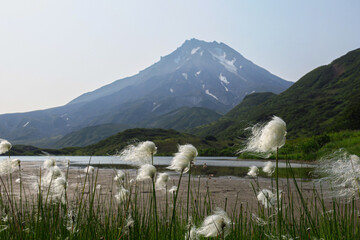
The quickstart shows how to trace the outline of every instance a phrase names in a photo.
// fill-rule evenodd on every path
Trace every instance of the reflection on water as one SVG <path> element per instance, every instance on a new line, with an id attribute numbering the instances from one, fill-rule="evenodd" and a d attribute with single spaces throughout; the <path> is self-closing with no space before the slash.
<path id="1" fill-rule="evenodd" d="M 257 160 L 244 160 L 236 159 L 236 157 L 198 157 L 194 167 L 192 169 L 194 175 L 199 175 L 213 177 L 228 176 L 241 177 L 245 177 L 248 171 L 250 166 L 256 166 L 260 169 L 264 164 L 265 161 Z M 88 165 L 89 161 L 91 165 L 103 168 L 134 169 L 138 167 L 113 156 L 95 156 L 90 158 L 89 156 L 57 156 L 56 159 L 60 161 L 70 160 L 70 167 L 78 168 Z M 314 165 L 306 164 L 292 163 L 291 166 L 293 168 L 296 177 L 306 178 L 310 178 L 312 177 L 310 173 Z M 166 171 L 166 167 L 170 165 L 172 157 L 165 157 L 162 156 L 158 157 L 154 157 L 154 164 L 158 169 L 158 171 Z M 46 156 L 13 156 L 13 158 L 17 158 L 23 161 L 43 161 L 49 157 Z M 286 168 L 286 163 L 282 162 L 279 162 L 279 177 L 286 177 L 289 172 Z M 268 177 L 261 170 L 260 171 L 259 175 L 263 177 Z M 174 174 L 173 172 L 169 171 L 169 174 Z"/>

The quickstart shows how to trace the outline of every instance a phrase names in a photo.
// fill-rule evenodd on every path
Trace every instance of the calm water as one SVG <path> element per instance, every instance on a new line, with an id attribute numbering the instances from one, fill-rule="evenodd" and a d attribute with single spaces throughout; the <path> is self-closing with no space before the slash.
<path id="1" fill-rule="evenodd" d="M 192 168 L 193 174 L 214 177 L 244 177 L 246 176 L 250 166 L 256 166 L 260 168 L 263 166 L 265 161 L 257 160 L 244 160 L 236 159 L 236 157 L 198 157 L 194 167 Z M 95 167 L 104 168 L 131 169 L 135 170 L 137 166 L 125 161 L 120 160 L 118 157 L 110 156 L 96 156 L 91 158 L 90 164 Z M 65 162 L 66 160 L 70 160 L 70 168 L 83 168 L 89 164 L 90 156 L 57 156 L 56 159 L 60 162 Z M 296 173 L 296 177 L 308 178 L 312 178 L 311 171 L 314 165 L 308 164 L 304 164 L 292 163 L 291 165 Z M 154 164 L 159 171 L 166 172 L 170 174 L 175 174 L 175 173 L 166 169 L 170 164 L 172 157 L 168 156 L 169 157 L 154 157 Z M 17 158 L 23 161 L 35 161 L 37 162 L 46 160 L 48 156 L 12 156 L 12 158 Z M 286 164 L 283 162 L 279 162 L 279 177 L 285 177 L 288 172 L 286 169 Z M 260 171 L 260 176 L 265 177 L 267 175 Z"/>
<path id="2" fill-rule="evenodd" d="M 257 160 L 246 160 L 236 159 L 236 157 L 197 157 L 196 166 L 203 166 L 205 163 L 207 166 L 220 167 L 245 167 L 247 168 L 254 165 L 254 166 L 261 167 L 263 166 L 265 161 Z M 90 165 L 122 165 L 133 166 L 128 162 L 120 160 L 120 158 L 112 156 L 92 156 Z M 90 158 L 89 156 L 57 156 L 56 159 L 60 161 L 70 160 L 71 165 L 76 166 L 84 165 L 88 165 Z M 168 156 L 161 156 L 157 157 L 154 157 L 154 165 L 159 166 L 166 166 L 170 165 L 172 157 Z M 23 161 L 43 161 L 47 159 L 47 156 L 12 156 L 12 158 L 17 158 Z M 307 164 L 303 164 L 293 163 L 290 165 L 294 168 L 311 168 L 315 165 Z M 279 162 L 279 168 L 285 168 L 286 164 L 283 162 Z"/>

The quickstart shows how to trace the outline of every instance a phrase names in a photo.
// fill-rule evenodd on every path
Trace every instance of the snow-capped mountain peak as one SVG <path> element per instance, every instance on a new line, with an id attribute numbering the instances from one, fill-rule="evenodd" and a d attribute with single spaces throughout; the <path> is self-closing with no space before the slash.
<path id="1" fill-rule="evenodd" d="M 225 44 L 216 42 L 207 42 L 195 39 L 187 40 L 178 48 L 167 56 L 161 57 L 159 61 L 133 76 L 115 81 L 92 92 L 83 94 L 66 105 L 57 108 L 45 110 L 30 114 L 26 113 L 3 119 L 3 125 L 15 127 L 1 129 L 3 136 L 9 138 L 39 139 L 66 134 L 77 129 L 94 125 L 113 123 L 143 127 L 142 123 L 182 107 L 204 107 L 220 113 L 225 113 L 242 101 L 246 94 L 253 92 L 270 92 L 279 93 L 285 90 L 292 84 L 270 73 L 246 59 L 239 53 Z"/>

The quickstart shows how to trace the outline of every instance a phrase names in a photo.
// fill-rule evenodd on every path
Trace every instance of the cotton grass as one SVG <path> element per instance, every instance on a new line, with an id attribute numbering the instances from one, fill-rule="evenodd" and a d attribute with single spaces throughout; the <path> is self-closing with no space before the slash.
<path id="1" fill-rule="evenodd" d="M 46 159 L 43 164 L 44 169 L 50 169 L 52 167 L 56 166 L 57 164 L 56 165 L 56 160 L 53 158 L 48 158 L 50 159 Z"/>
<path id="2" fill-rule="evenodd" d="M 191 163 L 196 161 L 196 158 L 198 154 L 197 150 L 193 145 L 189 144 L 184 144 L 186 145 L 181 145 L 178 147 L 178 151 L 173 158 L 170 166 L 166 168 L 174 171 L 181 172 L 185 173 L 189 171 Z"/>
<path id="3" fill-rule="evenodd" d="M 330 193 L 330 197 L 344 197 L 350 199 L 355 197 L 359 197 L 360 191 L 360 159 L 357 155 L 353 155 L 349 154 L 346 150 L 341 149 L 331 154 L 324 157 L 319 160 L 319 163 L 315 171 L 318 175 L 323 176 L 319 181 L 325 181 L 330 183 L 333 190 L 331 195 Z"/>
<path id="4" fill-rule="evenodd" d="M 64 203 L 65 199 L 65 193 L 67 186 L 67 181 L 64 174 L 59 167 L 55 165 L 47 169 L 44 176 L 39 181 L 35 187 L 38 188 L 38 187 L 40 183 L 41 190 L 45 192 L 46 193 L 45 195 L 50 197 L 50 200 L 57 202 L 60 201 Z"/>
<path id="5" fill-rule="evenodd" d="M 136 179 L 138 181 L 143 181 L 149 179 L 154 179 L 156 173 L 156 169 L 153 165 L 149 164 L 144 164 L 139 168 L 138 173 Z"/>
<path id="6" fill-rule="evenodd" d="M 140 142 L 136 144 L 130 145 L 129 145 L 122 150 L 118 155 L 122 160 L 132 162 L 139 165 L 148 164 L 152 163 L 153 157 L 156 153 L 157 152 L 157 148 L 154 142 L 150 141 L 143 141 L 145 142 Z"/>
<path id="7" fill-rule="evenodd" d="M 0 162 L 0 175 L 5 175 L 10 174 L 17 170 L 19 168 L 20 160 L 18 159 L 13 159 L 7 158 L 9 159 L 5 159 L 1 161 Z"/>
<path id="8" fill-rule="evenodd" d="M 270 208 L 276 205 L 277 201 L 277 194 L 272 192 L 271 190 L 267 189 L 262 189 L 258 192 L 257 197 L 258 201 L 266 208 Z M 279 196 L 281 196 L 280 194 Z M 279 198 L 280 200 L 280 197 Z"/>
<path id="9" fill-rule="evenodd" d="M 116 172 L 116 176 L 114 177 L 114 181 L 117 182 L 122 183 L 125 179 L 125 172 L 124 172 L 121 170 L 117 170 Z"/>
<path id="10" fill-rule="evenodd" d="M 169 193 L 173 194 L 173 196 L 176 192 L 178 188 L 176 187 L 178 186 L 173 186 L 169 189 Z"/>
<path id="11" fill-rule="evenodd" d="M 89 174 L 93 174 L 95 170 L 96 169 L 92 166 L 89 166 L 85 167 L 83 171 L 85 172 L 83 173 Z"/>
<path id="12" fill-rule="evenodd" d="M 129 195 L 129 191 L 122 186 L 120 186 L 116 195 L 114 196 L 118 203 L 120 204 L 124 202 L 125 202 Z"/>
<path id="13" fill-rule="evenodd" d="M 267 173 L 268 176 L 272 176 L 273 172 L 274 174 L 275 168 L 272 162 L 270 161 L 266 162 L 265 161 L 264 167 L 262 169 L 263 172 Z"/>
<path id="14" fill-rule="evenodd" d="M 162 190 L 166 189 L 167 184 L 169 177 L 170 176 L 166 173 L 160 173 L 157 178 L 155 185 L 157 190 Z"/>
<path id="15" fill-rule="evenodd" d="M 7 152 L 12 148 L 12 144 L 6 140 L 4 139 L 0 139 L 0 154 L 6 153 Z"/>
<path id="16" fill-rule="evenodd" d="M 201 227 L 196 231 L 197 234 L 206 237 L 214 237 L 223 236 L 224 239 L 229 233 L 230 233 L 232 224 L 230 219 L 225 211 L 219 208 L 217 208 L 213 215 L 211 215 L 205 218 L 203 222 Z"/>
<path id="17" fill-rule="evenodd" d="M 259 171 L 258 167 L 254 166 L 252 166 L 249 168 L 249 172 L 246 174 L 252 177 L 256 177 L 258 175 Z"/>
<path id="18" fill-rule="evenodd" d="M 263 157 L 269 158 L 272 152 L 276 152 L 278 148 L 280 148 L 285 144 L 286 138 L 286 123 L 280 118 L 276 116 L 273 116 L 271 121 L 270 121 L 264 125 L 257 124 L 251 128 L 252 135 L 250 137 L 247 141 L 246 145 L 243 149 L 238 152 L 240 153 L 247 152 L 251 152 L 256 153 Z"/>

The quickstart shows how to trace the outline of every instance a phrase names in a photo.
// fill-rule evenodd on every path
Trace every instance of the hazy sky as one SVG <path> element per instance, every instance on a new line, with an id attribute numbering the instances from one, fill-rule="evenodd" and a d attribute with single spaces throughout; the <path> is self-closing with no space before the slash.
<path id="1" fill-rule="evenodd" d="M 79 0 L 47 0 L 43 1 L 29 0 L 0 0 L 0 79 L 1 83 L 0 106 L 0 113 L 20 112 L 41 109 L 63 105 L 78 96 L 121 78 L 135 74 L 159 60 L 161 56 L 171 53 L 187 39 L 196 38 L 207 41 L 216 41 L 225 43 L 258 65 L 287 80 L 295 81 L 310 70 L 325 64 L 353 49 L 360 47 L 360 0 L 354 0 L 303 0 L 299 1 L 285 0 L 242 1 L 238 0 L 165 0 L 161 1 Z"/>

